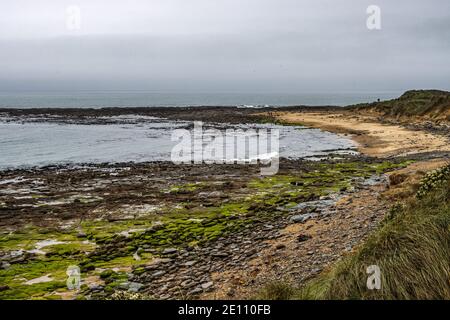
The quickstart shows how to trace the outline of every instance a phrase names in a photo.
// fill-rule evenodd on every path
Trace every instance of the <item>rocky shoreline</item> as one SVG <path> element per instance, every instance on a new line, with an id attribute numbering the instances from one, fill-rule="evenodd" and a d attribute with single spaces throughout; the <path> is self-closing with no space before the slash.
<path id="1" fill-rule="evenodd" d="M 122 108 L 118 107 L 110 108 L 55 108 L 15 109 L 0 108 L 0 117 L 7 121 L 24 122 L 45 122 L 79 124 L 108 124 L 123 123 L 124 119 L 119 118 L 128 116 L 127 123 L 136 123 L 145 122 L 146 120 L 138 117 L 153 117 L 157 118 L 181 121 L 200 121 L 214 123 L 242 124 L 247 123 L 264 122 L 268 120 L 267 115 L 261 115 L 261 112 L 268 113 L 276 111 L 294 111 L 321 110 L 335 110 L 339 107 L 313 107 L 301 106 L 279 107 L 249 108 L 242 108 L 234 106 L 200 106 L 198 107 L 127 107 Z"/>
<path id="2" fill-rule="evenodd" d="M 255 293 L 255 289 L 264 285 L 269 281 L 290 279 L 299 283 L 317 274 L 355 246 L 379 223 L 383 216 L 382 209 L 386 209 L 386 204 L 371 208 L 365 212 L 365 217 L 352 220 L 350 228 L 337 228 L 332 235 L 327 235 L 328 242 L 309 241 L 314 237 L 305 232 L 295 233 L 296 243 L 295 248 L 287 248 L 290 244 L 284 231 L 289 226 L 311 226 L 312 221 L 316 224 L 328 223 L 332 220 L 344 219 L 350 220 L 349 212 L 335 206 L 340 199 L 349 195 L 345 193 L 337 193 L 314 201 L 305 202 L 290 210 L 288 214 L 273 220 L 257 222 L 251 228 L 226 237 L 217 239 L 211 246 L 179 251 L 173 248 L 163 252 L 166 259 L 144 268 L 144 272 L 140 275 L 131 277 L 131 281 L 144 284 L 142 290 L 159 299 L 165 299 L 195 296 L 199 294 L 206 298 L 220 298 L 225 299 L 248 298 Z M 375 191 L 367 186 L 372 183 L 385 187 L 386 180 L 366 181 L 359 186 L 359 190 L 368 189 Z M 334 252 L 326 252 L 330 245 Z M 251 277 L 241 277 L 241 273 L 245 273 Z M 270 268 L 272 272 L 265 272 L 264 268 Z M 340 223 L 345 224 L 345 220 Z"/>
<path id="3" fill-rule="evenodd" d="M 97 166 L 61 167 L 5 171 L 0 174 L 1 255 L 2 267 L 0 275 L 8 289 L 3 288 L 0 295 L 5 298 L 23 297 L 106 298 L 117 292 L 138 292 L 146 297 L 165 299 L 195 297 L 214 292 L 222 287 L 221 280 L 215 278 L 215 274 L 230 269 L 243 270 L 271 246 L 267 243 L 283 237 L 281 231 L 289 225 L 330 218 L 326 211 L 340 196 L 356 192 L 367 179 L 374 179 L 385 171 L 404 166 L 406 160 L 389 162 L 363 157 L 349 156 L 345 159 L 314 162 L 282 159 L 279 174 L 273 177 L 260 178 L 257 166 L 227 165 L 194 165 L 179 166 L 167 163 L 122 164 Z M 80 292 L 68 291 L 65 287 L 65 267 L 73 264 L 78 265 L 82 273 L 83 284 Z M 339 255 L 319 258 L 313 252 L 310 257 L 325 265 L 337 259 Z M 306 272 L 311 275 L 322 269 L 315 267 Z M 232 298 L 235 289 L 231 289 L 227 297 Z M 36 281 L 37 285 L 26 285 L 30 281 Z M 321 201 L 325 207 L 319 209 Z"/>
<path id="4" fill-rule="evenodd" d="M 378 158 L 361 155 L 331 155 L 319 161 L 281 159 L 279 173 L 271 177 L 261 177 L 258 165 L 177 165 L 167 162 L 62 165 L 0 171 L 0 299 L 231 299 L 245 299 L 254 297 L 260 287 L 273 280 L 288 280 L 300 284 L 321 272 L 361 243 L 383 218 L 391 204 L 380 196 L 390 185 L 389 172 L 401 169 L 416 161 L 450 157 L 447 151 L 430 151 L 399 157 Z M 136 123 L 148 121 L 145 116 L 187 121 L 198 120 L 221 123 L 246 123 L 274 121 L 271 110 L 211 107 L 181 108 L 48 109 L 0 110 L 0 114 L 8 121 L 20 121 L 89 124 Z M 81 270 L 81 286 L 79 290 L 68 290 L 66 269 L 74 264 Z M 323 107 L 323 111 L 331 111 L 333 107 Z M 299 111 L 297 107 L 282 109 Z"/>

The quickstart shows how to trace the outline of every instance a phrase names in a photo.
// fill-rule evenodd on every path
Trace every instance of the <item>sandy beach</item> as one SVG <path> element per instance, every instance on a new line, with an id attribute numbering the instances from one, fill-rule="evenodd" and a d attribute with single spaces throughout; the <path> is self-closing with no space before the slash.
<path id="1" fill-rule="evenodd" d="M 450 151 L 450 143 L 448 137 L 424 131 L 414 130 L 408 129 L 403 126 L 382 123 L 373 117 L 360 115 L 350 111 L 325 111 L 321 112 L 274 112 L 270 114 L 279 121 L 293 124 L 297 123 L 318 128 L 332 132 L 351 135 L 352 139 L 358 143 L 360 152 L 370 156 L 381 157 L 402 156 L 410 154 L 440 151 Z"/>

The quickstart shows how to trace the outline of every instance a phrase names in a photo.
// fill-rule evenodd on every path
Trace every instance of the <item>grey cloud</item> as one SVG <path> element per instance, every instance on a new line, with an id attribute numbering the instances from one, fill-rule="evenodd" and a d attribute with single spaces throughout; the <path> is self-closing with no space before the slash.
<path id="1" fill-rule="evenodd" d="M 54 34 L 14 35 L 14 31 L 0 38 L 0 89 L 23 88 L 58 88 L 105 89 L 112 88 L 166 90 L 229 91 L 305 91 L 352 90 L 359 91 L 400 90 L 423 87 L 450 88 L 450 46 L 448 32 L 450 25 L 450 4 L 446 1 L 378 1 L 382 11 L 382 31 L 368 31 L 365 26 L 367 1 L 296 1 L 265 1 L 243 1 L 242 12 L 223 11 L 222 15 L 203 1 L 192 1 L 191 13 L 203 7 L 214 13 L 215 20 L 200 12 L 200 20 L 211 22 L 211 28 L 197 24 L 188 19 L 161 32 L 149 29 L 142 17 L 136 21 L 136 33 L 131 25 L 100 34 L 90 33 L 75 35 Z M 176 24 L 174 17 L 159 16 L 159 21 L 166 20 Z M 175 9 L 178 2 L 174 0 L 168 3 Z M 225 7 L 225 0 L 215 2 Z M 119 17 L 112 15 L 111 22 Z M 171 13 L 166 7 L 162 12 Z M 144 4 L 136 0 L 132 3 Z M 178 11 L 176 17 L 182 17 Z M 251 11 L 260 8 L 259 12 Z"/>

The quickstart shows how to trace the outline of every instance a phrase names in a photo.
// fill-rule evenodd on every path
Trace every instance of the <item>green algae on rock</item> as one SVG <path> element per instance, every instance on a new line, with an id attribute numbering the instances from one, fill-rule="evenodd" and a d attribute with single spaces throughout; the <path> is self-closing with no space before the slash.
<path id="1" fill-rule="evenodd" d="M 94 195 L 95 203 L 88 201 L 78 205 L 91 206 L 96 213 L 95 219 L 86 214 L 73 223 L 64 222 L 60 227 L 42 227 L 30 224 L 12 231 L 5 228 L 0 235 L 1 258 L 12 252 L 21 250 L 25 253 L 20 263 L 11 263 L 0 271 L 0 281 L 9 287 L 0 293 L 0 299 L 58 299 L 68 290 L 65 285 L 67 266 L 79 265 L 84 278 L 95 277 L 105 281 L 104 290 L 108 295 L 120 288 L 130 272 L 138 274 L 145 271 L 145 266 L 165 254 L 165 250 L 172 248 L 205 247 L 222 238 L 261 223 L 267 223 L 289 214 L 289 209 L 300 203 L 345 190 L 349 190 L 360 181 L 393 169 L 406 166 L 409 162 L 371 161 L 304 162 L 298 167 L 291 168 L 271 177 L 261 177 L 256 174 L 240 176 L 238 182 L 232 181 L 234 174 L 225 181 L 210 182 L 207 177 L 196 176 L 197 182 L 173 183 L 169 180 L 161 193 L 151 195 L 158 198 L 160 203 L 148 206 L 122 206 L 115 209 L 117 216 L 114 220 L 109 219 L 108 210 L 97 208 L 97 203 L 105 202 Z M 40 241 L 50 241 L 50 245 L 41 248 L 41 253 L 30 253 Z M 48 275 L 51 281 L 27 285 L 27 281 Z M 80 298 L 90 290 L 85 283 L 78 294 Z M 141 210 L 139 215 L 132 215 L 133 208 Z M 212 197 L 215 201 L 207 201 Z M 70 206 L 63 209 L 70 210 Z"/>

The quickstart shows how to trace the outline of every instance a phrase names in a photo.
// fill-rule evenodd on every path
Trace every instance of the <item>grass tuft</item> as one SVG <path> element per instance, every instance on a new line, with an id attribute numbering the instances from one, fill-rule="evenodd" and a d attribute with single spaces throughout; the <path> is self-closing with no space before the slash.
<path id="1" fill-rule="evenodd" d="M 421 198 L 412 198 L 402 206 L 396 206 L 393 213 L 387 216 L 379 230 L 372 235 L 356 253 L 347 257 L 336 265 L 333 269 L 308 283 L 296 293 L 296 298 L 305 299 L 450 299 L 450 179 L 430 190 Z M 365 270 L 371 265 L 377 265 L 381 271 L 381 290 L 369 290 L 366 284 L 368 275 Z"/>
<path id="2" fill-rule="evenodd" d="M 296 290 L 291 286 L 289 282 L 285 281 L 274 281 L 269 283 L 261 290 L 256 298 L 262 300 L 289 300 L 293 298 L 296 292 Z"/>

